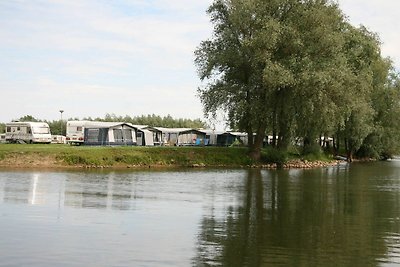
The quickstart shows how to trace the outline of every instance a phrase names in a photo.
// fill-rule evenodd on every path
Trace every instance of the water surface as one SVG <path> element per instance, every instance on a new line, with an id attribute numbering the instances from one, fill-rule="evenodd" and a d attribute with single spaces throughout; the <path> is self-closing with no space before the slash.
<path id="1" fill-rule="evenodd" d="M 106 171 L 72 172 L 0 170 L 0 266 L 397 266 L 400 262 L 400 161 L 345 165 L 311 170 L 202 170 L 114 172 Z"/>

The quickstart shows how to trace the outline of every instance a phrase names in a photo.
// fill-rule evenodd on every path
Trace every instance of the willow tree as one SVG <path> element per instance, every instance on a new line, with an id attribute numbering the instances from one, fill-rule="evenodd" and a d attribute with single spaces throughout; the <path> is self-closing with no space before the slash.
<path id="1" fill-rule="evenodd" d="M 200 95 L 206 113 L 216 114 L 218 109 L 224 110 L 228 115 L 231 126 L 248 132 L 250 148 L 260 147 L 262 141 L 261 137 L 265 133 L 267 122 L 263 115 L 257 118 L 257 114 L 263 114 L 267 112 L 268 105 L 264 105 L 268 93 L 262 81 L 262 76 L 265 63 L 261 58 L 265 39 L 260 37 L 262 26 L 255 15 L 256 1 L 215 1 L 208 11 L 215 26 L 213 39 L 202 42 L 196 53 L 196 61 L 201 79 L 208 79 L 209 83 L 204 89 L 200 89 Z M 254 142 L 252 137 L 254 130 L 258 133 Z M 274 42 L 273 37 L 270 41 L 272 47 Z"/>
<path id="2" fill-rule="evenodd" d="M 349 70 L 345 92 L 350 96 L 341 110 L 342 122 L 338 128 L 340 133 L 344 139 L 347 156 L 351 162 L 354 153 L 361 147 L 366 137 L 375 131 L 376 125 L 375 115 L 377 111 L 374 102 L 374 95 L 382 90 L 387 82 L 389 70 L 391 66 L 389 62 L 381 56 L 379 39 L 377 35 L 370 32 L 364 27 L 356 28 L 349 25 L 344 33 L 346 42 L 345 47 L 346 59 Z"/>
<path id="3" fill-rule="evenodd" d="M 200 78 L 208 83 L 198 91 L 206 114 L 215 115 L 219 109 L 228 114 L 229 123 L 240 130 L 248 131 L 249 137 L 256 133 L 254 143 L 250 137 L 251 154 L 255 160 L 259 158 L 263 139 L 268 129 L 278 136 L 277 145 L 282 149 L 286 149 L 296 128 L 316 130 L 322 122 L 332 118 L 332 111 L 321 112 L 333 99 L 326 92 L 336 90 L 338 77 L 347 71 L 342 49 L 344 42 L 342 36 L 343 15 L 335 3 L 327 0 L 286 0 L 274 1 L 252 0 L 215 0 L 208 10 L 214 29 L 213 36 L 208 40 L 202 42 L 195 53 L 196 57 L 195 62 L 198 68 Z M 302 121 L 304 126 L 299 126 Z"/>

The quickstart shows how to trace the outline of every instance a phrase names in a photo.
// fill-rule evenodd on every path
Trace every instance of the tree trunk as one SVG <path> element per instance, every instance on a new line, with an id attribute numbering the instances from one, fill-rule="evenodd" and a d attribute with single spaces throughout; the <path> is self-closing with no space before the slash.
<path id="1" fill-rule="evenodd" d="M 263 141 L 265 137 L 265 134 L 266 126 L 260 126 L 257 131 L 254 141 L 253 145 L 250 149 L 249 157 L 250 156 L 254 161 L 259 161 L 261 158 L 261 149 L 263 145 Z"/>
<path id="2" fill-rule="evenodd" d="M 250 149 L 252 149 L 254 145 L 254 141 L 253 134 L 252 130 L 249 128 L 247 129 L 248 141 L 248 145 Z"/>
<path id="3" fill-rule="evenodd" d="M 352 162 L 353 160 L 353 153 L 350 149 L 348 152 L 347 150 L 347 162 Z"/>
<path id="4" fill-rule="evenodd" d="M 333 136 L 333 146 L 334 154 L 337 155 L 338 154 L 338 150 L 336 142 L 336 139 L 334 135 Z"/>

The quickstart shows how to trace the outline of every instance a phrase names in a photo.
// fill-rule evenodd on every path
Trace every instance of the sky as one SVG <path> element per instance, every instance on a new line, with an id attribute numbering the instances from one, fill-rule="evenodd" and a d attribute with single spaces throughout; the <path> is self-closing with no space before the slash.
<path id="1" fill-rule="evenodd" d="M 205 11 L 212 1 L 206 0 L 0 0 L 0 122 L 4 123 L 28 115 L 44 120 L 58 120 L 61 116 L 60 109 L 64 118 L 104 117 L 107 113 L 119 116 L 136 116 L 152 114 L 177 118 L 201 119 L 207 122 L 203 115 L 202 105 L 197 95 L 197 88 L 201 85 L 194 63 L 194 51 L 201 41 L 211 37 L 212 26 Z M 392 58 L 396 68 L 400 70 L 400 43 L 398 12 L 400 8 L 400 1 L 388 0 L 339 0 L 339 5 L 353 25 L 363 25 L 380 36 L 383 56 Z"/>

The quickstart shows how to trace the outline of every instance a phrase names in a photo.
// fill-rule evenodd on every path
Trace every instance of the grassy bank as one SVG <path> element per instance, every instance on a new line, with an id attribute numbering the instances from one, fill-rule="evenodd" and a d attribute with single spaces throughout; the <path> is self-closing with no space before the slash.
<path id="1" fill-rule="evenodd" d="M 252 165 L 253 163 L 247 155 L 247 148 L 205 147 L 100 147 L 57 145 L 42 145 L 0 144 L 0 166 L 7 167 L 104 167 L 130 167 L 153 166 L 174 166 L 179 167 L 200 166 L 219 167 L 217 166 L 232 167 L 239 167 Z"/>

